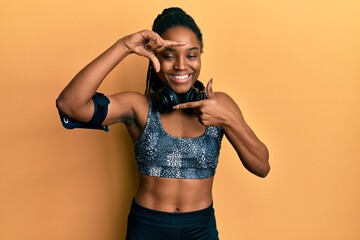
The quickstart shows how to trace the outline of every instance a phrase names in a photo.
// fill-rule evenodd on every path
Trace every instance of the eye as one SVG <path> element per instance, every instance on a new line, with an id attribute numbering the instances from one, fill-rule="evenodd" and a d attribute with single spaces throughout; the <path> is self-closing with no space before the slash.
<path id="1" fill-rule="evenodd" d="M 165 59 L 169 59 L 167 60 L 174 59 L 174 56 L 170 54 L 164 54 L 161 56 Z"/>
<path id="2" fill-rule="evenodd" d="M 196 54 L 190 54 L 189 56 L 188 54 L 188 59 L 193 60 L 194 60 L 199 56 Z"/>

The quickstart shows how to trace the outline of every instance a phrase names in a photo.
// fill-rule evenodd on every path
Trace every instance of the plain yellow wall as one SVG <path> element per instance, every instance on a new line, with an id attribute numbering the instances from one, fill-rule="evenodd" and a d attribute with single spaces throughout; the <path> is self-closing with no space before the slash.
<path id="1" fill-rule="evenodd" d="M 249 124 L 270 149 L 272 170 L 266 179 L 257 178 L 245 170 L 228 142 L 224 139 L 214 187 L 214 201 L 221 239 L 274 240 L 317 240 L 360 239 L 359 223 L 360 219 L 360 93 L 360 2 L 356 0 L 321 1 L 317 0 L 294 0 L 262 1 L 258 0 L 128 1 L 113 0 L 97 1 L 31 1 L 3 1 L 0 5 L 0 77 L 1 83 L 0 106 L 0 240 L 102 240 L 123 239 L 128 209 L 137 184 L 136 167 L 133 157 L 131 141 L 123 125 L 111 126 L 110 132 L 75 130 L 69 131 L 62 128 L 55 107 L 55 99 L 62 89 L 81 68 L 122 36 L 151 26 L 153 20 L 164 7 L 179 5 L 193 16 L 203 30 L 205 45 L 201 80 L 205 82 L 214 77 L 214 90 L 227 92 L 236 100 Z M 144 91 L 147 60 L 131 55 L 110 74 L 100 90 L 108 94 L 126 90 Z"/>

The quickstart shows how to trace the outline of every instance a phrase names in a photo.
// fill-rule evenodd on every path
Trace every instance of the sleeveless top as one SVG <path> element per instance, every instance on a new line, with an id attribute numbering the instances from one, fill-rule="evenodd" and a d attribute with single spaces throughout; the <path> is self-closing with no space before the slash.
<path id="1" fill-rule="evenodd" d="M 160 117 L 160 113 L 154 107 L 150 98 L 148 115 L 146 125 L 144 131 L 138 140 L 134 144 L 135 156 L 138 166 L 139 173 L 155 177 L 178 178 L 199 179 L 212 177 L 215 173 L 217 165 L 223 134 L 221 127 L 215 126 L 207 126 L 204 133 L 201 136 L 189 138 L 184 138 L 172 136 L 166 132 L 163 128 Z"/>

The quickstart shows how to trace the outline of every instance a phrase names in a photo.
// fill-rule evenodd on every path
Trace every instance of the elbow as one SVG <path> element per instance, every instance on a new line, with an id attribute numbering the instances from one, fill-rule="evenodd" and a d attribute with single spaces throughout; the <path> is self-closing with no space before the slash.
<path id="1" fill-rule="evenodd" d="M 271 168 L 269 163 L 268 162 L 265 164 L 264 165 L 260 171 L 256 174 L 258 177 L 265 178 L 268 174 L 269 173 Z"/>
<path id="2" fill-rule="evenodd" d="M 257 159 L 258 165 L 256 171 L 252 172 L 259 177 L 264 178 L 269 174 L 271 167 L 270 168 L 269 157 L 269 152 L 265 145 L 262 151 L 259 152 L 261 153 L 258 157 L 258 161 Z"/>
<path id="3" fill-rule="evenodd" d="M 93 103 L 92 101 L 84 105 L 77 104 L 77 102 L 70 98 L 65 98 L 60 95 L 56 100 L 56 107 L 60 113 L 71 119 L 82 122 L 88 122 L 91 118 L 93 114 L 94 110 Z"/>
<path id="4" fill-rule="evenodd" d="M 270 168 L 269 157 L 269 152 L 267 148 L 266 149 L 266 145 L 265 147 L 262 155 L 262 158 L 261 163 L 262 161 L 261 171 L 260 171 L 258 176 L 262 178 L 265 178 L 267 176 L 270 171 L 271 167 Z"/>
<path id="5" fill-rule="evenodd" d="M 68 115 L 71 111 L 70 112 L 70 108 L 69 104 L 67 104 L 65 100 L 60 96 L 56 99 L 56 107 L 60 112 Z"/>
<path id="6" fill-rule="evenodd" d="M 60 95 L 56 100 L 56 107 L 58 110 L 60 112 L 68 117 L 75 119 L 77 117 L 76 114 L 77 111 L 75 110 L 73 104 L 72 105 L 71 101 L 66 100 L 66 98 L 64 98 Z"/>
<path id="7" fill-rule="evenodd" d="M 56 104 L 56 108 L 61 112 L 63 112 L 63 109 L 62 111 L 64 104 L 60 96 L 56 99 L 55 104 Z"/>
<path id="8" fill-rule="evenodd" d="M 253 164 L 244 164 L 245 168 L 250 172 L 255 175 L 259 177 L 264 178 L 267 176 L 270 171 L 270 165 L 268 161 L 268 159 L 257 159 L 253 161 Z M 256 165 L 255 163 L 256 161 Z"/>

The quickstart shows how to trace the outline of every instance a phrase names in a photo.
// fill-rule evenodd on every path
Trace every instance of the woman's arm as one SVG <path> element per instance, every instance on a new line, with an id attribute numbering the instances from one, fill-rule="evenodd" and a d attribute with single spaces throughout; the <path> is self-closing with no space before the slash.
<path id="1" fill-rule="evenodd" d="M 115 66 L 123 60 L 130 52 L 126 47 L 122 39 L 120 39 L 113 45 L 98 57 L 91 62 L 78 73 L 63 90 L 56 101 L 57 108 L 63 113 L 72 119 L 84 122 L 89 121 L 92 116 L 94 110 L 94 106 L 91 99 L 102 82 Z"/>
<path id="2" fill-rule="evenodd" d="M 214 125 L 221 126 L 226 136 L 236 151 L 241 161 L 247 170 L 260 177 L 266 177 L 270 170 L 269 159 L 269 153 L 267 148 L 257 137 L 245 121 L 239 108 L 230 96 L 224 93 L 218 92 L 215 94 L 212 89 L 212 81 L 208 82 L 207 87 L 208 99 L 196 102 L 183 103 L 174 107 L 175 109 L 184 108 L 196 108 L 200 111 L 199 120 L 205 126 Z"/>
<path id="3" fill-rule="evenodd" d="M 239 108 L 233 100 L 227 94 L 223 93 L 218 93 L 217 95 L 222 104 L 225 104 L 227 111 L 224 111 L 224 121 L 221 126 L 227 138 L 230 142 L 236 151 L 245 168 L 254 174 L 260 177 L 266 177 L 270 170 L 269 159 L 269 153 L 267 148 L 265 144 L 260 141 L 252 130 L 245 121 L 241 112 Z"/>
<path id="4" fill-rule="evenodd" d="M 56 101 L 56 105 L 60 112 L 77 121 L 86 122 L 90 120 L 94 111 L 94 105 L 91 99 L 102 82 L 109 73 L 127 56 L 132 53 L 149 58 L 153 63 L 157 71 L 161 70 L 159 62 L 155 56 L 154 52 L 159 52 L 170 46 L 179 46 L 187 44 L 182 42 L 167 41 L 163 40 L 159 35 L 154 32 L 148 30 L 144 30 L 139 32 L 126 36 L 118 41 L 98 57 L 91 62 L 78 73 L 63 90 Z M 132 94 L 127 94 L 127 96 L 123 96 L 117 95 L 109 97 L 110 101 L 110 105 L 108 115 L 112 119 L 117 119 L 113 115 L 112 109 L 117 109 L 117 115 L 126 115 L 130 111 L 130 107 L 125 105 L 119 106 L 113 106 L 123 102 Z M 126 100 L 130 103 L 132 101 Z M 121 118 L 121 116 L 116 117 Z"/>

